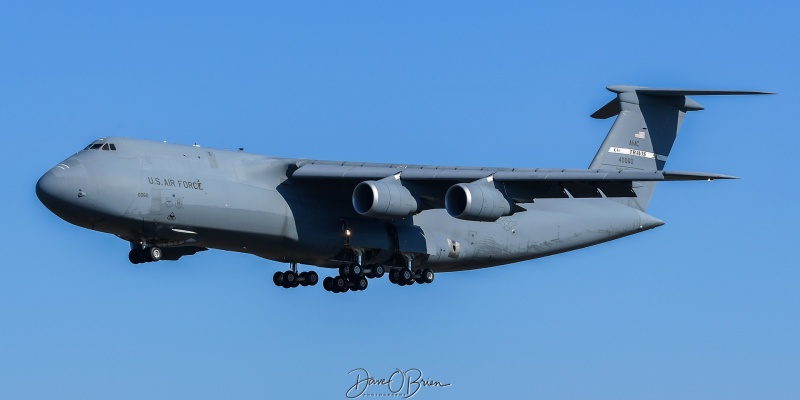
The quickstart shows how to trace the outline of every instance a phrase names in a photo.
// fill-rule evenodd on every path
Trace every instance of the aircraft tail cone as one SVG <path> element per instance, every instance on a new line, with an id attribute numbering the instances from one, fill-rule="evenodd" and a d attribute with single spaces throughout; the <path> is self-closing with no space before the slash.
<path id="1" fill-rule="evenodd" d="M 639 230 L 647 230 L 655 228 L 665 224 L 665 222 L 651 215 L 644 213 L 640 213 L 640 225 Z"/>

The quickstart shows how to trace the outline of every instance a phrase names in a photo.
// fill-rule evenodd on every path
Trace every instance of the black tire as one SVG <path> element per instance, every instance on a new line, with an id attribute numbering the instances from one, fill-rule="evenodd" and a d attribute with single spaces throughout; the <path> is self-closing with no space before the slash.
<path id="1" fill-rule="evenodd" d="M 303 271 L 305 272 L 300 272 L 298 276 L 298 282 L 301 286 L 305 286 L 304 287 L 308 285 L 307 278 L 307 272 Z"/>
<path id="2" fill-rule="evenodd" d="M 413 279 L 413 274 L 411 270 L 407 269 L 402 269 L 400 272 L 400 280 L 404 281 L 406 283 L 410 283 Z"/>
<path id="3" fill-rule="evenodd" d="M 149 248 L 147 252 L 150 259 L 150 260 L 155 261 L 159 261 L 162 259 L 163 255 L 163 250 L 156 246 Z"/>
<path id="4" fill-rule="evenodd" d="M 273 281 L 276 286 L 283 286 L 284 279 L 284 275 L 283 272 L 277 271 L 273 276 Z"/>
<path id="5" fill-rule="evenodd" d="M 323 288 L 327 291 L 333 291 L 333 278 L 329 277 L 325 277 L 323 281 Z"/>
<path id="6" fill-rule="evenodd" d="M 424 283 L 429 284 L 433 282 L 435 277 L 435 275 L 432 270 L 428 269 L 430 268 L 426 268 L 422 271 L 423 279 Z"/>
<path id="7" fill-rule="evenodd" d="M 286 271 L 284 274 L 284 278 L 283 287 L 286 288 L 290 288 L 295 287 L 298 285 L 297 276 L 293 271 Z"/>
<path id="8" fill-rule="evenodd" d="M 389 274 L 389 278 L 390 282 L 394 284 L 398 284 L 399 282 L 399 270 L 395 269 L 392 269 Z"/>
<path id="9" fill-rule="evenodd" d="M 379 264 L 375 265 L 374 264 L 372 275 L 376 278 L 381 278 L 385 273 L 385 269 L 383 265 Z"/>
<path id="10" fill-rule="evenodd" d="M 356 280 L 354 289 L 360 291 L 365 290 L 368 286 L 368 279 L 365 277 L 361 277 Z"/>
<path id="11" fill-rule="evenodd" d="M 350 266 L 350 270 L 351 276 L 356 277 L 358 277 L 363 276 L 364 270 L 364 268 L 360 265 L 356 263 L 355 263 Z"/>
<path id="12" fill-rule="evenodd" d="M 318 282 L 318 274 L 314 271 L 309 271 L 306 276 L 306 281 L 309 286 L 313 286 L 317 284 Z"/>
<path id="13" fill-rule="evenodd" d="M 339 293 L 347 291 L 347 282 L 344 277 L 340 276 L 337 276 L 333 278 L 333 287 L 337 293 Z"/>
<path id="14" fill-rule="evenodd" d="M 139 264 L 142 262 L 141 258 L 141 254 L 140 250 L 136 249 L 131 249 L 128 256 L 129 260 L 132 264 Z"/>
<path id="15" fill-rule="evenodd" d="M 344 264 L 339 267 L 339 275 L 343 277 L 345 277 L 349 275 L 350 273 L 350 267 L 348 264 Z"/>
<path id="16" fill-rule="evenodd" d="M 151 262 L 152 260 L 149 253 L 148 249 L 140 249 L 138 251 L 141 262 L 144 263 Z"/>

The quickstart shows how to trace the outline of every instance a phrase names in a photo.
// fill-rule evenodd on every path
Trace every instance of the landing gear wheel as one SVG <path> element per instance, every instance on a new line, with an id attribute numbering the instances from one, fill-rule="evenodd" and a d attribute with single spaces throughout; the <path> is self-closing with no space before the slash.
<path id="1" fill-rule="evenodd" d="M 347 282 L 344 277 L 340 276 L 337 276 L 333 278 L 333 291 L 337 293 L 346 292 L 348 289 Z"/>
<path id="2" fill-rule="evenodd" d="M 284 273 L 284 278 L 283 287 L 286 288 L 291 288 L 296 287 L 298 286 L 297 275 L 292 271 L 288 271 Z"/>
<path id="3" fill-rule="evenodd" d="M 399 273 L 400 281 L 402 281 L 407 284 L 408 284 L 413 281 L 413 274 L 411 270 L 407 269 L 402 269 Z"/>
<path id="4" fill-rule="evenodd" d="M 158 247 L 151 247 L 148 251 L 149 258 L 153 261 L 159 261 L 162 259 L 163 253 L 162 249 Z"/>
<path id="5" fill-rule="evenodd" d="M 331 277 L 325 277 L 323 281 L 323 288 L 327 291 L 333 291 L 333 278 Z"/>
<path id="6" fill-rule="evenodd" d="M 298 276 L 299 277 L 298 281 L 301 286 L 307 286 L 308 284 L 307 279 L 306 281 L 307 273 L 307 272 L 303 271 L 305 272 L 300 272 Z"/>
<path id="7" fill-rule="evenodd" d="M 368 284 L 368 279 L 365 277 L 360 277 L 355 281 L 355 285 L 353 289 L 359 291 L 364 290 L 367 288 Z"/>
<path id="8" fill-rule="evenodd" d="M 422 272 L 422 278 L 424 283 L 428 284 L 432 283 L 435 277 L 434 273 L 429 268 L 425 268 Z"/>
<path id="9" fill-rule="evenodd" d="M 138 251 L 140 255 L 140 257 L 143 263 L 145 263 L 153 261 L 150 256 L 148 249 L 144 248 L 146 249 L 141 249 Z"/>
<path id="10" fill-rule="evenodd" d="M 378 264 L 373 267 L 372 274 L 374 278 L 380 278 L 384 275 L 385 271 L 385 269 L 383 265 Z"/>
<path id="11" fill-rule="evenodd" d="M 284 280 L 284 273 L 279 271 L 273 275 L 273 281 L 276 286 L 283 286 Z"/>
<path id="12" fill-rule="evenodd" d="M 355 277 L 359 277 L 363 275 L 363 268 L 360 264 L 355 263 L 350 266 L 350 270 L 351 276 Z"/>
<path id="13" fill-rule="evenodd" d="M 318 282 L 318 275 L 315 271 L 311 271 L 306 273 L 306 279 L 307 285 L 312 286 L 316 285 Z"/>
<path id="14" fill-rule="evenodd" d="M 129 261 L 133 264 L 139 264 L 143 262 L 141 255 L 141 251 L 138 249 L 131 249 L 128 256 L 129 257 Z"/>
<path id="15" fill-rule="evenodd" d="M 399 277 L 400 271 L 396 269 L 392 269 L 389 274 L 389 278 L 390 282 L 394 284 L 398 284 L 399 282 Z"/>
<path id="16" fill-rule="evenodd" d="M 339 267 L 339 275 L 343 277 L 349 276 L 350 274 L 350 267 L 348 264 L 344 264 Z"/>

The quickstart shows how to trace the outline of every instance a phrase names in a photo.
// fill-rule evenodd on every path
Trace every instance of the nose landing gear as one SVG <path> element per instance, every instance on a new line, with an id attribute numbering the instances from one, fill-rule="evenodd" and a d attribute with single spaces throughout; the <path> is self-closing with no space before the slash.
<path id="1" fill-rule="evenodd" d="M 131 249 L 128 256 L 129 260 L 132 264 L 136 264 L 159 261 L 163 258 L 163 252 L 161 248 L 154 246 L 155 247 L 133 248 Z"/>

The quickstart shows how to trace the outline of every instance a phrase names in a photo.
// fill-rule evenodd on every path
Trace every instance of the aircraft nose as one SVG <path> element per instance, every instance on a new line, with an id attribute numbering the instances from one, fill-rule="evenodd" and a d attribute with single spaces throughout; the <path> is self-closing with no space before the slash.
<path id="1" fill-rule="evenodd" d="M 40 201 L 49 209 L 57 215 L 66 219 L 66 216 L 75 216 L 90 207 L 90 200 L 87 195 L 89 188 L 86 172 L 82 165 L 76 161 L 60 164 L 43 175 L 36 184 L 36 194 Z"/>
<path id="2" fill-rule="evenodd" d="M 42 203 L 49 208 L 53 208 L 50 206 L 59 198 L 61 190 L 59 180 L 52 171 L 47 171 L 38 181 L 36 185 L 36 192 L 37 196 Z"/>

